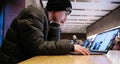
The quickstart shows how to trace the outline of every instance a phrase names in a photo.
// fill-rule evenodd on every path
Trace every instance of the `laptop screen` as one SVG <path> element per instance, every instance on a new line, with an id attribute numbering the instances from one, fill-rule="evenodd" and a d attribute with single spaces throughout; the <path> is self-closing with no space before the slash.
<path id="1" fill-rule="evenodd" d="M 83 46 L 87 48 L 89 45 L 89 43 L 88 38 L 84 43 L 84 45 Z"/>
<path id="2" fill-rule="evenodd" d="M 92 39 L 91 41 L 91 39 L 86 39 L 83 46 L 87 48 L 89 48 L 91 44 Z"/>
<path id="3" fill-rule="evenodd" d="M 119 30 L 120 29 L 116 29 L 108 31 L 98 34 L 94 40 L 90 48 L 90 51 L 102 51 L 107 52 L 109 48 L 114 40 Z"/>

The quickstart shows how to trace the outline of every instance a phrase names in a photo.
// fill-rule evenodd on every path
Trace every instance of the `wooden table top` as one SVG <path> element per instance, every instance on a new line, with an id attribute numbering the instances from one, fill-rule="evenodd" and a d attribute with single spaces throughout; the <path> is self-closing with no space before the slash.
<path id="1" fill-rule="evenodd" d="M 102 55 L 89 55 L 85 56 L 81 55 L 58 55 L 44 56 L 36 56 L 27 60 L 21 62 L 18 64 L 120 64 L 120 51 L 119 51 L 112 50 L 107 53 L 108 54 Z"/>

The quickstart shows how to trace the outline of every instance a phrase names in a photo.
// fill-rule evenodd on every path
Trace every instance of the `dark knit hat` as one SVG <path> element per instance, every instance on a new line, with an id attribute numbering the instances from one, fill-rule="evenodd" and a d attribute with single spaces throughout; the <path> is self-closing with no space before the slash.
<path id="1" fill-rule="evenodd" d="M 48 11 L 67 11 L 69 15 L 71 13 L 72 9 L 72 5 L 70 1 L 71 0 L 48 0 L 46 8 Z"/>

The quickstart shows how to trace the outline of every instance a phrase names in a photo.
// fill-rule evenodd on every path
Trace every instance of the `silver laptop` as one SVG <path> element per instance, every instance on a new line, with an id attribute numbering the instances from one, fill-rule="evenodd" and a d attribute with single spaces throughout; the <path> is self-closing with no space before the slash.
<path id="1" fill-rule="evenodd" d="M 111 47 L 112 49 L 113 42 L 120 29 L 120 28 L 115 29 L 111 30 L 101 33 L 100 33 L 96 36 L 91 45 L 89 48 L 90 54 L 96 54 L 94 55 L 99 54 L 106 54 L 110 49 Z M 86 43 L 85 41 L 84 46 L 87 46 L 89 43 L 90 42 L 86 40 Z"/>

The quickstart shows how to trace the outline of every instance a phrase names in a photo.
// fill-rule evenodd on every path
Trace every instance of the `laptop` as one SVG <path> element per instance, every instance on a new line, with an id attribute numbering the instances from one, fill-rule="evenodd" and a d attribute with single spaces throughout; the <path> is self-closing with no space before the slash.
<path id="1" fill-rule="evenodd" d="M 118 29 L 113 29 L 105 32 L 99 33 L 95 38 L 89 48 L 90 54 L 93 55 L 102 54 L 106 54 L 110 49 L 112 47 L 114 42 L 113 42 L 118 33 L 120 29 L 120 28 L 116 28 Z M 87 40 L 86 40 L 83 46 L 85 47 L 88 46 L 89 41 Z M 76 53 L 75 52 L 75 54 L 76 54 Z M 78 54 L 78 53 L 77 52 L 77 54 Z"/>
<path id="2" fill-rule="evenodd" d="M 91 39 L 86 39 L 83 45 L 85 48 L 89 48 L 91 44 Z"/>

